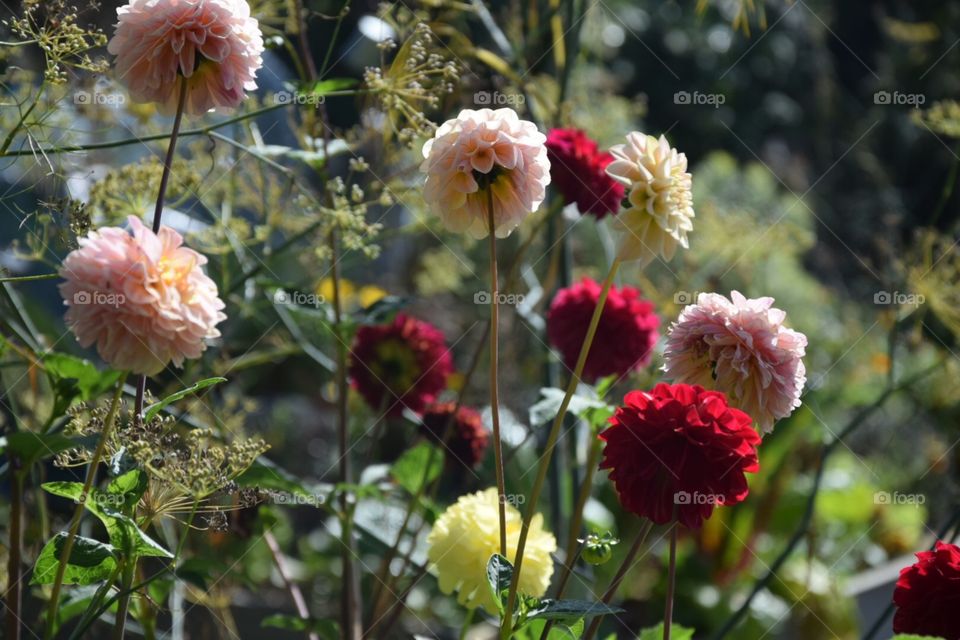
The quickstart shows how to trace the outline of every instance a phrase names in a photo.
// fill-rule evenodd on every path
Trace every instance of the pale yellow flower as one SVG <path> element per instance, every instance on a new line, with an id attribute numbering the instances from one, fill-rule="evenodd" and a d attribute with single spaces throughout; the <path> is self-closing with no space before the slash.
<path id="1" fill-rule="evenodd" d="M 608 174 L 626 187 L 629 207 L 613 218 L 613 226 L 619 233 L 618 257 L 622 260 L 640 260 L 645 265 L 659 255 L 666 260 L 672 259 L 678 245 L 688 248 L 687 233 L 693 229 L 692 178 L 688 172 L 686 156 L 670 146 L 665 137 L 656 138 L 639 132 L 628 133 L 626 143 L 610 148 L 615 160 L 605 168 Z"/>
<path id="2" fill-rule="evenodd" d="M 482 607 L 492 613 L 498 611 L 486 577 L 487 562 L 492 555 L 499 552 L 499 526 L 498 493 L 494 487 L 486 490 L 463 496 L 440 516 L 428 537 L 428 558 L 436 572 L 441 591 L 448 594 L 458 591 L 457 602 L 468 608 Z M 522 570 L 518 587 L 521 593 L 539 597 L 546 593 L 553 571 L 551 554 L 556 550 L 556 540 L 552 534 L 544 529 L 542 514 L 536 514 L 531 521 L 523 558 Z M 522 521 L 521 513 L 508 503 L 506 509 L 507 541 L 507 558 L 514 562 Z"/>

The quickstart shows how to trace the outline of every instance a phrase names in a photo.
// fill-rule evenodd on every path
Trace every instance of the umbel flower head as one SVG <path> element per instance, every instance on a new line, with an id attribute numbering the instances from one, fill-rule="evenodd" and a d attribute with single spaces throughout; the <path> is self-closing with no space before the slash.
<path id="1" fill-rule="evenodd" d="M 751 425 L 751 416 L 729 406 L 723 393 L 683 384 L 671 385 L 660 383 L 651 391 L 634 391 L 629 393 L 610 421 L 611 425 L 598 436 L 605 442 L 600 469 L 610 469 L 610 477 L 625 509 L 662 525 L 676 519 L 689 528 L 698 528 L 717 506 L 736 504 L 745 499 L 749 491 L 745 474 L 759 471 L 756 448 L 761 439 Z"/>
<path id="2" fill-rule="evenodd" d="M 583 379 L 589 382 L 611 374 L 620 376 L 642 368 L 648 364 L 659 335 L 657 329 L 660 322 L 651 303 L 641 298 L 640 291 L 630 286 L 611 286 L 583 371 Z M 565 364 L 570 370 L 574 368 L 590 322 L 603 288 L 592 279 L 584 278 L 581 282 L 558 291 L 551 305 L 547 318 L 547 333 L 550 344 L 560 351 Z"/>
<path id="3" fill-rule="evenodd" d="M 391 416 L 399 416 L 405 407 L 417 413 L 435 401 L 437 395 L 445 389 L 447 379 L 453 368 L 452 358 L 446 346 L 443 333 L 431 324 L 400 313 L 390 323 L 363 326 L 358 329 L 352 348 L 349 372 L 354 387 L 374 410 L 382 411 Z"/>
<path id="4" fill-rule="evenodd" d="M 116 72 L 127 85 L 134 100 L 142 102 L 157 102 L 164 113 L 172 113 L 178 104 L 180 77 L 187 77 L 186 112 L 197 116 L 214 108 L 229 109 L 237 106 L 245 96 L 245 90 L 256 89 L 255 74 L 262 64 L 263 41 L 257 20 L 251 17 L 249 6 L 245 0 L 132 0 L 117 10 L 118 20 L 115 34 L 108 45 L 108 51 L 116 57 Z"/>
<path id="5" fill-rule="evenodd" d="M 455 403 L 438 403 L 429 407 L 421 417 L 421 430 L 427 438 L 436 443 L 443 443 L 447 461 L 452 466 L 471 469 L 477 466 L 483 458 L 489 442 L 489 435 L 482 422 L 480 414 L 473 409 L 463 406 L 459 407 L 454 415 Z"/>
<path id="6" fill-rule="evenodd" d="M 476 238 L 485 238 L 489 234 L 488 199 L 492 193 L 495 232 L 497 237 L 506 237 L 531 212 L 537 209 L 545 197 L 546 186 L 550 183 L 550 166 L 545 145 L 546 138 L 533 123 L 520 119 L 515 111 L 509 108 L 496 109 L 462 110 L 457 118 L 446 121 L 423 147 L 424 160 L 419 169 L 427 175 L 423 193 L 426 203 L 442 220 L 446 228 L 455 232 L 467 232 Z"/>
<path id="7" fill-rule="evenodd" d="M 733 405 L 748 413 L 764 432 L 771 432 L 776 420 L 789 416 L 801 403 L 800 396 L 806 379 L 803 358 L 807 341 L 806 335 L 784 327 L 786 312 L 772 307 L 773 298 L 748 299 L 734 290 L 730 299 L 716 293 L 701 293 L 695 304 L 687 306 L 669 330 L 664 356 L 666 376 L 674 381 L 700 385 L 725 392 Z"/>
<path id="8" fill-rule="evenodd" d="M 639 260 L 645 265 L 659 255 L 666 260 L 672 259 L 678 245 L 688 248 L 687 233 L 693 229 L 692 177 L 687 171 L 687 160 L 685 155 L 670 147 L 665 137 L 656 138 L 639 132 L 628 133 L 626 143 L 610 148 L 615 160 L 606 167 L 607 174 L 626 187 L 629 207 L 621 211 L 614 219 L 613 226 L 619 233 L 618 257 L 623 260 Z"/>
<path id="9" fill-rule="evenodd" d="M 486 578 L 486 565 L 492 555 L 499 552 L 499 497 L 495 487 L 463 496 L 437 519 L 427 539 L 428 559 L 435 568 L 440 588 L 446 594 L 458 592 L 457 601 L 470 610 L 479 606 L 491 613 L 498 611 Z M 531 520 L 523 558 L 523 568 L 519 580 L 518 591 L 526 595 L 540 597 L 546 593 L 553 571 L 552 554 L 556 549 L 556 538 L 543 528 L 543 517 L 538 512 Z M 522 523 L 521 513 L 510 504 L 506 504 L 507 559 L 514 562 Z"/>
<path id="10" fill-rule="evenodd" d="M 960 616 L 957 611 L 957 606 L 960 602 L 960 549 L 956 545 L 938 541 L 933 551 L 917 552 L 917 562 L 901 570 L 895 589 L 893 599 L 897 609 L 892 627 L 895 633 L 914 634 L 954 640 L 960 639 Z"/>
<path id="11" fill-rule="evenodd" d="M 624 196 L 624 187 L 608 175 L 604 169 L 614 160 L 609 152 L 600 151 L 596 142 L 590 138 L 581 130 L 574 128 L 556 128 L 549 131 L 546 142 L 550 164 L 552 182 L 562 195 L 566 204 L 575 203 L 581 214 L 592 214 L 599 219 L 610 213 L 616 213 Z"/>
<path id="12" fill-rule="evenodd" d="M 136 217 L 128 217 L 131 233 L 113 226 L 91 231 L 64 260 L 59 274 L 66 280 L 58 286 L 66 307 L 65 322 L 83 348 L 96 344 L 99 356 L 113 368 L 137 374 L 155 375 L 171 361 L 179 367 L 186 358 L 198 358 L 205 349 L 205 340 L 220 336 L 215 326 L 226 318 L 216 285 L 202 270 L 206 257 L 184 246 L 182 236 L 164 225 L 156 235 Z"/>

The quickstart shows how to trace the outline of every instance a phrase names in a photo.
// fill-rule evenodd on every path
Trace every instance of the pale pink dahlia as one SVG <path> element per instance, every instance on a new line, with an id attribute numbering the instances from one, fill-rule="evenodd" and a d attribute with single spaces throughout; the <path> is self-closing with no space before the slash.
<path id="1" fill-rule="evenodd" d="M 619 233 L 618 257 L 623 260 L 639 260 L 645 265 L 658 256 L 669 261 L 675 253 L 677 246 L 688 247 L 687 233 L 693 229 L 692 176 L 687 171 L 687 160 L 684 154 L 671 147 L 664 136 L 657 138 L 638 132 L 633 132 L 627 135 L 625 144 L 615 145 L 610 150 L 615 160 L 605 167 L 607 174 L 626 187 L 628 207 L 613 219 L 612 225 Z"/>
<path id="2" fill-rule="evenodd" d="M 164 113 L 172 113 L 177 107 L 181 75 L 188 79 L 185 111 L 196 116 L 214 108 L 225 109 L 236 107 L 244 97 L 244 90 L 256 89 L 255 74 L 262 64 L 263 41 L 257 20 L 252 18 L 246 0 L 132 0 L 118 9 L 118 22 L 115 34 L 108 45 L 108 51 L 117 57 L 116 68 L 118 75 L 127 85 L 134 100 L 141 102 L 157 102 Z"/>
<path id="3" fill-rule="evenodd" d="M 83 348 L 96 343 L 99 355 L 113 368 L 137 374 L 153 375 L 159 372 L 171 361 L 180 367 L 185 358 L 198 358 L 205 349 L 204 340 L 221 335 L 215 326 L 226 318 L 216 285 L 201 268 L 208 261 L 204 256 L 182 245 L 182 236 L 168 227 L 162 227 L 156 235 L 133 215 L 129 219 L 132 235 L 122 228 L 108 227 L 93 231 L 79 241 L 80 246 L 66 257 L 59 273 L 66 281 L 58 286 L 68 310 L 64 320 Z"/>
<path id="4" fill-rule="evenodd" d="M 789 416 L 795 408 L 800 406 L 800 396 L 806 380 L 803 360 L 807 339 L 805 335 L 782 326 L 787 315 L 784 311 L 772 307 L 773 298 L 748 299 L 734 290 L 730 299 L 716 293 L 700 293 L 696 303 L 686 307 L 669 331 L 664 355 L 666 376 L 677 382 L 700 385 L 723 392 L 729 397 L 731 405 L 749 414 L 764 432 L 770 432 L 776 420 Z"/>
<path id="5" fill-rule="evenodd" d="M 489 232 L 488 209 L 488 189 L 492 194 L 496 237 L 507 237 L 529 212 L 536 210 L 545 198 L 546 187 L 550 182 L 550 165 L 545 144 L 546 138 L 533 123 L 520 119 L 515 111 L 509 108 L 496 109 L 462 110 L 456 119 L 446 121 L 423 147 L 424 160 L 419 169 L 427 174 L 423 197 L 430 208 L 440 216 L 447 229 L 456 232 L 468 231 L 475 238 L 485 238 Z"/>

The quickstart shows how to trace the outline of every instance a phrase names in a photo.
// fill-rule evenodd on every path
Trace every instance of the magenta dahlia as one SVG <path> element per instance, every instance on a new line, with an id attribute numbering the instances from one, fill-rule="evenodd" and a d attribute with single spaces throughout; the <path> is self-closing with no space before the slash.
<path id="1" fill-rule="evenodd" d="M 611 425 L 598 436 L 605 442 L 600 468 L 609 470 L 621 503 L 627 510 L 662 525 L 675 519 L 690 528 L 698 528 L 712 513 L 716 506 L 736 504 L 744 500 L 749 491 L 745 473 L 756 473 L 759 469 L 756 447 L 762 439 L 751 426 L 752 420 L 747 414 L 729 406 L 723 393 L 683 384 L 671 385 L 660 383 L 651 391 L 634 391 L 629 393 L 610 421 Z"/>
<path id="2" fill-rule="evenodd" d="M 917 553 L 917 562 L 901 571 L 894 592 L 894 602 L 897 608 L 893 624 L 894 632 L 944 638 L 948 640 L 960 640 L 960 615 L 957 610 L 960 605 L 960 549 L 956 545 L 937 541 L 934 550 Z"/>
<path id="3" fill-rule="evenodd" d="M 489 442 L 489 435 L 482 422 L 480 414 L 471 408 L 461 406 L 454 415 L 455 403 L 438 403 L 431 406 L 423 413 L 421 430 L 427 438 L 436 443 L 442 443 L 449 463 L 469 468 L 475 468 L 483 458 Z"/>
<path id="4" fill-rule="evenodd" d="M 567 204 L 575 203 L 581 214 L 592 214 L 599 219 L 608 214 L 617 212 L 624 197 L 625 187 L 607 174 L 605 169 L 613 160 L 612 153 L 598 150 L 598 145 L 581 130 L 574 128 L 555 128 L 548 133 L 546 144 L 550 163 L 552 183 L 558 188 Z"/>
<path id="5" fill-rule="evenodd" d="M 639 290 L 629 286 L 618 287 L 614 286 L 610 289 L 583 371 L 582 379 L 589 381 L 612 374 L 620 376 L 642 368 L 649 363 L 658 337 L 659 318 L 655 313 L 652 303 L 642 298 Z M 591 319 L 602 291 L 602 286 L 588 277 L 580 282 L 558 291 L 551 305 L 547 318 L 547 333 L 549 342 L 561 353 L 565 365 L 572 370 L 575 365 Z"/>
<path id="6" fill-rule="evenodd" d="M 353 386 L 364 398 L 371 407 L 392 416 L 398 415 L 406 408 L 418 413 L 435 401 L 438 394 L 445 389 L 447 380 L 453 368 L 452 358 L 446 346 L 443 333 L 433 325 L 401 313 L 391 323 L 363 326 L 358 329 L 351 351 L 349 371 Z"/>

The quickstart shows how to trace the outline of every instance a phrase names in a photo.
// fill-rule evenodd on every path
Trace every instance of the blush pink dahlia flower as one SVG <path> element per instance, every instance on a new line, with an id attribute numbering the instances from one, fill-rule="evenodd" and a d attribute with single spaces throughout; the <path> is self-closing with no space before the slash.
<path id="1" fill-rule="evenodd" d="M 806 335 L 784 327 L 786 312 L 772 307 L 773 298 L 748 299 L 734 290 L 730 299 L 716 293 L 700 293 L 696 303 L 686 307 L 669 331 L 664 355 L 666 376 L 678 382 L 701 385 L 724 392 L 732 405 L 748 413 L 764 432 L 770 432 L 776 420 L 789 416 L 795 408 L 800 406 L 800 396 L 806 380 L 803 359 L 807 342 Z"/>
<path id="2" fill-rule="evenodd" d="M 623 260 L 639 260 L 644 264 L 651 262 L 658 255 L 669 261 L 675 253 L 677 246 L 688 247 L 687 233 L 693 229 L 692 176 L 687 171 L 687 160 L 684 154 L 671 147 L 664 136 L 657 138 L 638 132 L 628 133 L 626 143 L 610 148 L 614 159 L 606 168 L 606 173 L 626 187 L 629 206 L 613 219 L 613 226 L 619 233 L 618 257 Z"/>
<path id="3" fill-rule="evenodd" d="M 215 326 L 226 318 L 216 285 L 202 270 L 206 257 L 184 246 L 181 235 L 168 227 L 162 227 L 156 235 L 136 217 L 130 216 L 129 223 L 133 235 L 122 228 L 108 227 L 91 231 L 64 260 L 59 273 L 66 281 L 58 286 L 68 310 L 65 315 L 66 324 L 84 348 L 96 343 L 99 356 L 113 368 L 137 374 L 155 375 L 171 361 L 180 367 L 185 358 L 198 358 L 205 349 L 205 340 L 221 335 Z"/>
<path id="4" fill-rule="evenodd" d="M 449 120 L 439 127 L 434 138 L 426 142 L 423 148 L 424 160 L 419 169 L 427 175 L 424 190 L 424 198 L 430 208 L 440 216 L 447 229 L 456 232 L 468 232 L 478 240 L 489 234 L 488 209 L 488 189 L 492 194 L 496 237 L 507 237 L 530 212 L 536 210 L 545 198 L 546 187 L 550 182 L 550 165 L 545 144 L 546 138 L 533 123 L 520 119 L 515 111 L 509 108 L 496 109 L 462 110 L 456 119 Z"/>
<path id="5" fill-rule="evenodd" d="M 157 102 L 164 113 L 172 113 L 178 104 L 180 77 L 187 77 L 186 113 L 200 115 L 214 108 L 229 109 L 238 106 L 247 91 L 256 89 L 255 74 L 262 64 L 263 41 L 257 20 L 252 18 L 246 0 L 131 0 L 128 4 L 119 8 L 115 35 L 108 44 L 108 51 L 116 57 L 116 72 L 128 86 L 133 99 L 140 102 Z"/>

